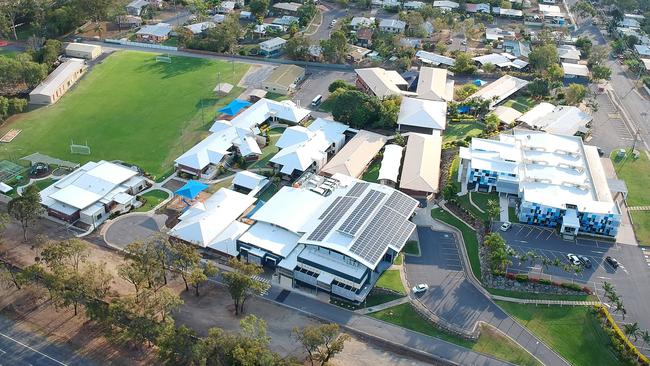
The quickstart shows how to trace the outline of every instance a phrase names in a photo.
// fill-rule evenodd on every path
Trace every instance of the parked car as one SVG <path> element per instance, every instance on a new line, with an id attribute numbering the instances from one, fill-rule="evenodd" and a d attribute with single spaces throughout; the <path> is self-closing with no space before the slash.
<path id="1" fill-rule="evenodd" d="M 614 258 L 610 256 L 607 256 L 605 259 L 607 263 L 611 265 L 612 267 L 616 269 L 617 268 L 620 266 L 620 263 Z"/>
<path id="2" fill-rule="evenodd" d="M 605 154 L 604 150 L 602 148 L 598 147 L 597 146 L 597 150 L 600 157 L 603 157 Z"/>
<path id="3" fill-rule="evenodd" d="M 510 229 L 512 225 L 511 223 L 506 221 L 501 225 L 500 230 L 505 232 L 509 230 Z"/>
<path id="4" fill-rule="evenodd" d="M 585 267 L 586 268 L 591 268 L 592 266 L 591 262 L 589 258 L 583 255 L 580 255 L 579 258 L 582 263 Z"/>
<path id="5" fill-rule="evenodd" d="M 572 265 L 577 266 L 581 265 L 581 261 L 580 260 L 575 254 L 570 253 L 566 255 L 567 259 Z"/>
<path id="6" fill-rule="evenodd" d="M 418 294 L 418 293 L 422 293 L 428 290 L 428 285 L 426 284 L 418 284 L 412 288 L 413 293 Z"/>

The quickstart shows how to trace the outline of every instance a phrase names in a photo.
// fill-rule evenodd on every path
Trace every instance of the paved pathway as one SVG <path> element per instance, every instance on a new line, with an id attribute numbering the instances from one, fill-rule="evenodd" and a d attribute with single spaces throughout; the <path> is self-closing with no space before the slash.
<path id="1" fill-rule="evenodd" d="M 503 194 L 499 194 L 500 215 L 500 220 L 498 221 L 504 222 L 509 221 L 509 215 L 508 202 L 509 200 L 507 195 Z"/>
<path id="2" fill-rule="evenodd" d="M 634 211 L 650 211 L 650 206 L 632 206 L 627 208 L 629 209 L 627 210 Z"/>
<path id="3" fill-rule="evenodd" d="M 354 311 L 358 314 L 367 314 L 380 311 L 395 306 L 410 302 L 410 298 L 408 296 L 404 296 L 404 297 L 391 301 L 375 306 L 365 308 Z"/>

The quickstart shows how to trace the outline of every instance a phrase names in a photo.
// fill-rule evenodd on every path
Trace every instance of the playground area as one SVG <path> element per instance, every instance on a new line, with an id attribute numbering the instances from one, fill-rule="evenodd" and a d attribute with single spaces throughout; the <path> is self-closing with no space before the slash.
<path id="1" fill-rule="evenodd" d="M 173 160 L 205 136 L 217 112 L 244 90 L 235 86 L 230 93 L 224 96 L 216 96 L 213 91 L 218 80 L 236 85 L 248 69 L 250 65 L 204 59 L 172 56 L 169 62 L 158 62 L 155 54 L 130 51 L 120 51 L 114 53 L 88 71 L 75 87 L 55 104 L 12 117 L 0 129 L 0 137 L 13 130 L 20 130 L 20 134 L 14 133 L 11 142 L 2 144 L 0 151 L 0 160 L 10 160 L 37 152 L 78 163 L 102 160 L 121 160 L 138 166 L 153 177 L 158 178 L 171 170 Z"/>

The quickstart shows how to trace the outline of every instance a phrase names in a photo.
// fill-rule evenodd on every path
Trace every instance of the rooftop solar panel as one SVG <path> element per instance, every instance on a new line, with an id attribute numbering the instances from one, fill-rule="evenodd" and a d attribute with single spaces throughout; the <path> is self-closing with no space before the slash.
<path id="1" fill-rule="evenodd" d="M 418 203 L 416 200 L 398 191 L 394 191 L 391 195 L 386 202 L 385 205 L 390 208 L 402 215 L 408 218 L 416 207 L 417 207 Z"/>
<path id="2" fill-rule="evenodd" d="M 360 197 L 361 195 L 369 185 L 369 183 L 365 182 L 356 182 L 353 186 L 349 191 L 347 195 L 347 196 L 354 197 Z"/>
<path id="3" fill-rule="evenodd" d="M 334 208 L 341 198 L 342 197 L 336 197 L 332 204 L 330 204 L 327 208 L 319 217 L 319 219 L 322 219 Z"/>
<path id="4" fill-rule="evenodd" d="M 339 228 L 339 231 L 349 235 L 354 236 L 363 224 L 363 223 L 367 221 L 369 216 L 375 209 L 379 203 L 386 195 L 385 193 L 375 190 L 371 190 L 361 201 Z"/>
<path id="5" fill-rule="evenodd" d="M 342 197 L 337 203 L 336 199 L 328 209 L 328 212 L 321 222 L 307 238 L 308 240 L 321 241 L 325 238 L 334 227 L 339 220 L 350 208 L 357 199 L 356 197 Z"/>

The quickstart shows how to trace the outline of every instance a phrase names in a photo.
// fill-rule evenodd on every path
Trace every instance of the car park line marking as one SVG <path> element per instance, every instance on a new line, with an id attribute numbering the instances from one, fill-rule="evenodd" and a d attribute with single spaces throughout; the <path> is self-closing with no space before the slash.
<path id="1" fill-rule="evenodd" d="M 7 352 L 2 349 L 0 349 L 0 351 L 2 354 L 6 354 Z"/>

